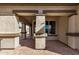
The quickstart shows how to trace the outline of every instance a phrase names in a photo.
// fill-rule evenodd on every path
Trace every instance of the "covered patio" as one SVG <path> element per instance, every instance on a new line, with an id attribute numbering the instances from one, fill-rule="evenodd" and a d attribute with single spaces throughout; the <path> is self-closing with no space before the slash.
<path id="1" fill-rule="evenodd" d="M 57 40 L 49 40 L 45 41 L 47 42 L 47 49 L 45 50 L 35 50 L 34 47 L 34 40 L 29 39 L 31 40 L 27 39 L 25 40 L 21 40 L 20 44 L 21 42 L 21 47 L 19 47 L 13 50 L 1 50 L 0 53 L 1 54 L 7 55 L 5 54 L 10 55 L 8 54 L 13 55 L 79 55 L 79 50 L 75 50 L 71 48 Z"/>
<path id="2" fill-rule="evenodd" d="M 31 54 L 30 55 L 34 54 L 35 55 L 39 54 L 44 55 L 59 55 L 57 54 L 62 55 L 67 55 L 71 54 L 74 55 L 79 54 L 79 24 L 79 4 L 78 6 L 76 5 L 64 5 L 66 6 L 62 5 L 58 6 L 54 5 L 53 7 L 53 5 L 49 6 L 51 5 L 45 6 L 47 5 L 40 6 L 36 6 L 30 5 L 32 6 L 24 5 L 25 6 L 12 5 L 10 6 L 6 5 L 2 6 L 1 4 L 0 9 L 1 7 L 0 12 L 0 26 L 1 24 L 0 29 L 0 54 L 23 54 L 27 55 Z M 13 50 L 7 50 L 9 49 L 15 49 Z"/>

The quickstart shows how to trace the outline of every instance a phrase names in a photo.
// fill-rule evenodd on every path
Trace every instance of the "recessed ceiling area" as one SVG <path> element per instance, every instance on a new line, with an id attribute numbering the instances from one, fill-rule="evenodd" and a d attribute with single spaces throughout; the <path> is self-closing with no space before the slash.
<path id="1" fill-rule="evenodd" d="M 35 16 L 35 13 L 16 13 L 16 15 L 21 16 Z"/>
<path id="2" fill-rule="evenodd" d="M 18 10 L 20 11 L 16 10 L 15 9 L 15 14 L 19 16 L 36 16 L 37 14 L 41 15 L 42 14 L 44 14 L 46 16 L 69 16 L 75 14 L 76 14 L 76 10 L 42 10 L 42 13 L 40 14 L 39 12 L 39 10 Z"/>
<path id="3" fill-rule="evenodd" d="M 35 20 L 35 16 L 19 16 L 19 21 L 26 24 L 30 26 L 32 25 L 33 20 Z"/>
<path id="4" fill-rule="evenodd" d="M 20 21 L 26 24 L 31 26 L 34 19 L 35 21 L 36 19 L 36 15 L 38 14 L 38 15 L 42 15 L 42 14 L 40 14 L 34 12 L 27 12 L 27 10 L 23 12 L 19 11 L 15 13 L 19 18 Z M 43 9 L 44 12 L 43 13 L 43 15 L 47 16 L 49 17 L 49 16 L 53 17 L 57 17 L 70 16 L 77 13 L 76 12 L 75 10 L 45 10 L 47 11 L 44 10 Z M 34 10 L 33 9 L 33 11 L 34 11 Z"/>
<path id="5" fill-rule="evenodd" d="M 76 13 L 64 13 L 66 12 L 62 13 L 63 12 L 59 13 L 46 13 L 43 15 L 48 16 L 69 16 L 74 14 Z M 35 16 L 36 16 L 36 13 L 18 13 L 15 15 L 22 16 L 32 16 L 30 17 Z"/>
<path id="6" fill-rule="evenodd" d="M 47 13 L 44 15 L 49 16 L 69 16 L 75 14 L 73 13 Z"/>

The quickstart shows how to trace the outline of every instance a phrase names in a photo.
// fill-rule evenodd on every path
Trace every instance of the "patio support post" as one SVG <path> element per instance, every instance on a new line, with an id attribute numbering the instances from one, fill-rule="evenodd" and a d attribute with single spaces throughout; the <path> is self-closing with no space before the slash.
<path id="1" fill-rule="evenodd" d="M 35 39 L 35 49 L 45 49 L 46 47 L 46 40 L 45 27 L 45 15 L 41 14 L 37 14 L 36 17 L 36 22 L 35 33 L 35 37 L 34 35 Z"/>
<path id="2" fill-rule="evenodd" d="M 17 20 L 16 16 L 13 14 L 10 16 L 0 16 L 0 49 L 12 49 L 16 48 L 20 46 L 19 41 L 20 31 Z"/>
<path id="3" fill-rule="evenodd" d="M 22 39 L 26 39 L 26 24 L 22 23 Z"/>
<path id="4" fill-rule="evenodd" d="M 75 15 L 72 15 L 69 19 L 69 23 L 68 21 L 69 25 L 68 24 L 69 28 L 68 26 L 68 33 L 69 31 L 68 36 L 68 44 L 71 48 L 76 49 L 78 49 L 79 51 L 79 5 Z"/>
<path id="5" fill-rule="evenodd" d="M 77 41 L 76 36 L 76 32 L 77 34 L 76 29 L 76 25 L 77 15 L 74 15 L 70 17 L 68 21 L 68 35 L 67 33 L 68 37 L 68 44 L 71 48 L 76 49 L 76 39 Z"/>

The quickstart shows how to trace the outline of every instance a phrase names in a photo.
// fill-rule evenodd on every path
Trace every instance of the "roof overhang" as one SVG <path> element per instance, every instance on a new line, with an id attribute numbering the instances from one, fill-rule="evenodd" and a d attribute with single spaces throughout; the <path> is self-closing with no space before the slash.
<path id="1" fill-rule="evenodd" d="M 76 14 L 76 10 L 43 10 L 43 14 L 46 16 L 68 16 Z M 38 15 L 38 11 L 36 12 L 33 10 L 27 10 L 23 11 L 16 11 L 15 14 L 19 16 L 36 16 L 37 13 Z"/>
<path id="2" fill-rule="evenodd" d="M 35 16 L 35 13 L 16 13 L 16 15 L 21 16 Z"/>
<path id="3" fill-rule="evenodd" d="M 79 3 L 0 3 L 0 6 L 75 6 L 79 5 Z"/>

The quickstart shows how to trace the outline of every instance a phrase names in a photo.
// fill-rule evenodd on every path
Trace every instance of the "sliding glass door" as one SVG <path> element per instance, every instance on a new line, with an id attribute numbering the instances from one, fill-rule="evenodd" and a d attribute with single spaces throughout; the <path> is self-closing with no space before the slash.
<path id="1" fill-rule="evenodd" d="M 45 28 L 45 32 L 49 35 L 56 34 L 56 21 L 46 21 Z"/>

